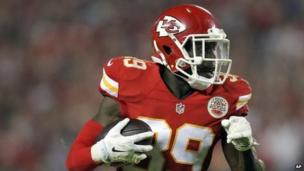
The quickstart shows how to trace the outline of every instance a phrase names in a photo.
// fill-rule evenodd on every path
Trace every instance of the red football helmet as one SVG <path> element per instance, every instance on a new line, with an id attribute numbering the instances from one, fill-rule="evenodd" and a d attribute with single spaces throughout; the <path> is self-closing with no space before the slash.
<path id="1" fill-rule="evenodd" d="M 232 61 L 229 58 L 229 42 L 223 30 L 219 28 L 212 15 L 209 11 L 201 7 L 190 4 L 173 7 L 167 10 L 159 16 L 152 28 L 153 40 L 155 55 L 151 57 L 154 62 L 159 63 L 166 66 L 170 71 L 184 79 L 189 83 L 191 87 L 201 90 L 205 89 L 212 84 L 222 84 L 227 77 L 230 71 Z"/>

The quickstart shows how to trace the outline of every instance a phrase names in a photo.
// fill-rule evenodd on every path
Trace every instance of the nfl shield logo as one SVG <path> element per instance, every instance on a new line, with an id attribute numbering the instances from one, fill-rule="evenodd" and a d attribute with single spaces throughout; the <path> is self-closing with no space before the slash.
<path id="1" fill-rule="evenodd" d="M 184 113 L 185 109 L 185 105 L 180 102 L 181 103 L 177 103 L 176 106 L 176 113 L 180 114 Z"/>

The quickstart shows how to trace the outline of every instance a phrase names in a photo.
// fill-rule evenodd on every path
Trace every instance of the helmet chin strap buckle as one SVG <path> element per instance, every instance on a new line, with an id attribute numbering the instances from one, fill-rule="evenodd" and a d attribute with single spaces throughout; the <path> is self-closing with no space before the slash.
<path id="1" fill-rule="evenodd" d="M 227 37 L 226 34 L 223 29 L 215 28 L 217 27 L 211 27 L 213 28 L 209 28 L 208 31 L 207 31 L 210 36 L 210 38 L 218 38 L 225 39 Z"/>

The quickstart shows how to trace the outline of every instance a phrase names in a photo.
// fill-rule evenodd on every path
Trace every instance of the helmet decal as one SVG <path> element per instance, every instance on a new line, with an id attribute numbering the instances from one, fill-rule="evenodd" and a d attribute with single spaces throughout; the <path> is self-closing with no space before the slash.
<path id="1" fill-rule="evenodd" d="M 183 32 L 186 28 L 186 26 L 175 18 L 171 16 L 163 16 L 165 17 L 161 20 L 159 22 L 157 26 L 157 30 L 155 30 L 159 33 L 159 37 L 168 36 L 169 33 L 175 34 Z"/>

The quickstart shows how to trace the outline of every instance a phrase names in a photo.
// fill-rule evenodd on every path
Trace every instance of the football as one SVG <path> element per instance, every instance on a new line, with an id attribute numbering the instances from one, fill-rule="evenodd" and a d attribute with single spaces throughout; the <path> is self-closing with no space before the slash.
<path id="1" fill-rule="evenodd" d="M 143 121 L 142 121 L 138 119 L 130 119 L 130 120 L 126 126 L 121 130 L 121 134 L 125 136 L 129 136 L 133 135 L 150 131 L 152 131 L 149 125 Z M 101 139 L 102 139 L 106 136 L 110 129 L 114 127 L 118 122 L 122 120 L 123 119 L 119 119 L 119 120 L 113 122 L 107 125 L 103 130 L 101 134 Z M 153 137 L 151 137 L 135 143 L 135 144 L 144 145 L 152 145 L 153 141 Z"/>

